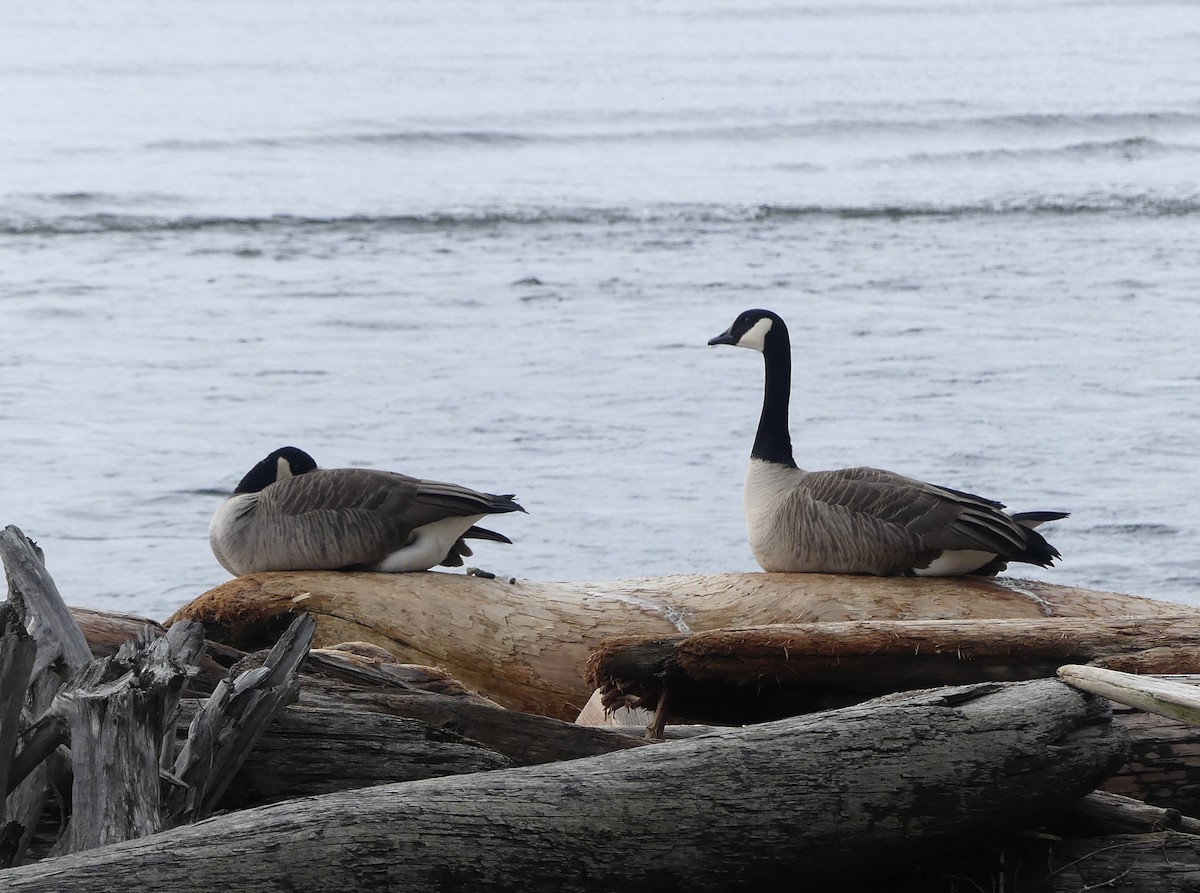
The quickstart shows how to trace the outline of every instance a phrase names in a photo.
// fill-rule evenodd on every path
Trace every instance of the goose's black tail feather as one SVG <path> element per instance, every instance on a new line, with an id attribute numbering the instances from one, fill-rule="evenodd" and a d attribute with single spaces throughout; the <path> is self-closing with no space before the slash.
<path id="1" fill-rule="evenodd" d="M 1052 566 L 1054 560 L 1061 557 L 1059 551 L 1034 529 L 1041 524 L 1069 517 L 1069 513 L 1053 511 L 1016 512 L 1010 517 L 1028 531 L 1024 550 L 1018 555 L 998 556 L 987 564 L 973 572 L 975 576 L 993 576 L 1006 570 L 1009 561 L 1019 561 L 1045 567 Z"/>

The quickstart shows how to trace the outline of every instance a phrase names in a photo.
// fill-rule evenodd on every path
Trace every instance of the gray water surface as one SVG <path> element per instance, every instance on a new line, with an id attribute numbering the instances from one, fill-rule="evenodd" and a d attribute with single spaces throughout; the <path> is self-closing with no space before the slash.
<path id="1" fill-rule="evenodd" d="M 793 439 L 798 462 L 809 469 L 871 464 L 1002 500 L 1015 510 L 1070 510 L 1073 517 L 1045 529 L 1065 557 L 1057 569 L 1019 569 L 1027 577 L 1200 603 L 1200 362 L 1200 6 L 1156 2 L 944 3 L 561 2 L 178 0 L 167 5 L 49 1 L 5 7 L 0 41 L 0 519 L 37 539 L 68 602 L 161 616 L 227 577 L 207 548 L 207 520 L 237 479 L 272 448 L 295 443 L 327 466 L 376 466 L 518 495 L 530 514 L 495 521 L 516 545 L 480 544 L 475 563 L 508 576 L 571 580 L 755 569 L 742 526 L 740 487 L 761 399 L 761 360 L 753 353 L 704 346 L 746 307 L 769 306 L 787 318 L 794 337 Z"/>

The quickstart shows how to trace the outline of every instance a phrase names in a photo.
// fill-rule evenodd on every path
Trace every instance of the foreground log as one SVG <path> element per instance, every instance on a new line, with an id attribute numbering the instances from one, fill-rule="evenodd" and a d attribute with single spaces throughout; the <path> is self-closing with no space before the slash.
<path id="1" fill-rule="evenodd" d="M 894 697 L 875 703 L 582 760 L 333 794 L 235 813 L 142 840 L 13 870 L 3 876 L 9 892 L 44 890 L 47 883 L 79 893 L 137 887 L 162 892 L 236 888 L 244 893 L 284 889 L 359 891 L 475 889 L 586 891 L 675 888 L 696 890 L 857 889 L 881 871 L 896 872 L 929 855 L 1034 825 L 1075 801 L 1124 759 L 1127 740 L 1109 720 L 1106 704 L 1052 680 L 1006 686 L 988 685 Z"/>
<path id="2" fill-rule="evenodd" d="M 306 611 L 319 622 L 315 648 L 357 640 L 384 648 L 405 663 L 441 666 L 467 685 L 507 707 L 573 721 L 592 693 L 580 680 L 588 652 L 609 637 L 627 634 L 665 636 L 694 631 L 773 624 L 866 619 L 937 619 L 1200 615 L 1196 609 L 1112 593 L 1002 578 L 888 578 L 811 574 L 732 574 L 680 576 L 585 583 L 539 583 L 442 573 L 382 574 L 323 572 L 251 574 L 220 585 L 179 610 L 167 623 L 184 617 L 204 623 L 207 638 L 251 652 L 271 645 L 294 611 Z"/>
<path id="3" fill-rule="evenodd" d="M 1172 617 L 1012 620 L 854 621 L 712 631 L 666 637 L 623 636 L 610 639 L 597 648 L 586 665 L 585 682 L 599 690 L 605 707 L 627 706 L 653 709 L 664 703 L 672 718 L 698 722 L 748 722 L 847 704 L 889 692 L 984 681 L 1011 681 L 1054 676 L 1059 667 L 1167 643 L 1179 646 L 1182 655 L 1200 645 L 1200 627 L 1194 614 Z M 1199 667 L 1180 667 L 1179 672 L 1200 671 Z"/>

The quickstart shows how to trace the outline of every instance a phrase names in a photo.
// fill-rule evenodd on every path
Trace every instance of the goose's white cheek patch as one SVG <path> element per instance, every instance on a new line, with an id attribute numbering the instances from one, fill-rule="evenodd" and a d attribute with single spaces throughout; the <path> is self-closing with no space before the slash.
<path id="1" fill-rule="evenodd" d="M 283 480 L 293 476 L 291 465 L 288 460 L 281 456 L 277 458 L 277 462 L 276 481 Z"/>
<path id="2" fill-rule="evenodd" d="M 766 334 L 771 330 L 773 320 L 765 316 L 742 335 L 739 339 L 736 346 L 762 351 L 764 350 Z"/>

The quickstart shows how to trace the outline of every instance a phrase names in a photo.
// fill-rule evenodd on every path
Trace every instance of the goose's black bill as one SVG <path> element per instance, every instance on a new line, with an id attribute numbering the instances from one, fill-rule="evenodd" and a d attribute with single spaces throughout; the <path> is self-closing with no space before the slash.
<path id="1" fill-rule="evenodd" d="M 723 333 L 711 339 L 706 343 L 710 346 L 719 345 L 735 345 L 737 340 L 732 333 L 732 327 Z"/>

